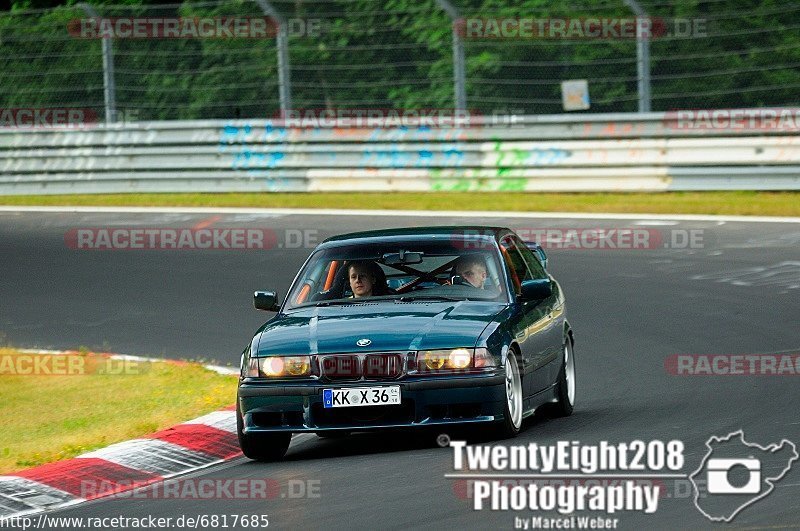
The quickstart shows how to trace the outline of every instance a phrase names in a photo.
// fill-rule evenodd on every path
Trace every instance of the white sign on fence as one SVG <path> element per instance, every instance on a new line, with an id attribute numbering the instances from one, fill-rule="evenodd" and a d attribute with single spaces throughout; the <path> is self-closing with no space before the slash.
<path id="1" fill-rule="evenodd" d="M 562 98 L 562 103 L 564 111 L 588 110 L 590 106 L 589 92 L 587 79 L 581 80 L 567 80 L 561 82 Z"/>

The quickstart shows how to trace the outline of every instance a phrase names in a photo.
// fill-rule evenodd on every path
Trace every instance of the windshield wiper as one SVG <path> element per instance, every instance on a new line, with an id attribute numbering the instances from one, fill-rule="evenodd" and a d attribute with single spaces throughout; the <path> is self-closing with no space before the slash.
<path id="1" fill-rule="evenodd" d="M 331 300 L 329 301 L 320 301 L 315 303 L 315 306 L 319 307 L 336 306 L 358 304 L 366 301 L 361 301 L 355 302 L 351 300 Z"/>
<path id="2" fill-rule="evenodd" d="M 401 296 L 398 300 L 402 302 L 409 302 L 419 300 L 434 300 L 449 301 L 458 302 L 468 300 L 468 298 L 458 298 L 446 296 L 436 295 L 413 295 L 409 296 Z"/>

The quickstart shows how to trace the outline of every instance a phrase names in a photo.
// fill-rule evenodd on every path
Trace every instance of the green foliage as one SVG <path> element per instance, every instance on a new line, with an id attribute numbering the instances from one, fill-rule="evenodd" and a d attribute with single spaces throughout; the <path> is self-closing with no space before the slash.
<path id="1" fill-rule="evenodd" d="M 432 0 L 333 0 L 326 2 L 299 0 L 274 0 L 274 4 L 287 20 L 321 20 L 321 34 L 289 36 L 293 108 L 302 109 L 337 108 L 446 108 L 454 106 L 452 28 L 450 17 Z M 796 21 L 800 6 L 773 0 L 742 0 L 726 2 L 696 0 L 642 1 L 652 17 L 702 19 L 707 36 L 692 38 L 654 38 L 651 43 L 653 109 L 772 106 L 797 105 L 800 82 L 800 40 Z M 279 109 L 276 39 L 115 39 L 113 43 L 117 108 L 137 111 L 139 120 L 267 117 L 276 115 Z M 561 113 L 560 81 L 568 79 L 588 79 L 593 111 L 636 111 L 637 102 L 636 42 L 632 39 L 464 39 L 468 108 L 489 112 Z M 0 13 L 0 107 L 74 106 L 94 108 L 103 117 L 103 66 L 100 40 L 73 38 L 66 29 L 69 22 L 87 16 L 78 6 L 58 5 L 47 11 L 29 12 L 20 10 L 51 6 L 50 0 L 12 0 L 12 12 Z M 464 18 L 632 18 L 622 1 L 576 4 L 543 0 L 453 0 Z M 176 7 L 139 0 L 92 2 L 103 17 L 169 17 L 264 16 L 255 2 L 241 0 L 224 0 L 211 4 L 185 2 Z"/>

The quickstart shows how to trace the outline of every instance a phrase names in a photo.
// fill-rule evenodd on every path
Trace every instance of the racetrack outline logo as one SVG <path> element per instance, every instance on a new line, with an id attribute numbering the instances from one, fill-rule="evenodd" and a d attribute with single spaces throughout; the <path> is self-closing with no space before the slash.
<path id="1" fill-rule="evenodd" d="M 792 465 L 800 456 L 794 443 L 786 439 L 766 446 L 750 443 L 745 440 L 743 430 L 740 429 L 723 437 L 713 436 L 705 443 L 708 450 L 699 467 L 689 477 L 695 492 L 693 500 L 698 510 L 711 521 L 729 523 L 746 507 L 765 497 L 774 490 L 776 482 L 782 479 L 789 471 Z M 777 475 L 761 471 L 761 461 L 749 455 L 726 459 L 712 456 L 718 449 L 717 447 L 728 443 L 737 444 L 737 440 L 732 441 L 737 435 L 742 447 L 755 449 L 753 453 L 766 452 L 770 458 L 788 448 L 791 452 L 791 456 Z M 756 494 L 758 495 L 748 499 L 738 506 L 733 505 L 733 510 L 726 516 L 716 516 L 703 509 L 699 501 L 701 494 L 701 487 L 694 479 L 705 471 L 709 479 L 705 487 L 704 504 L 708 504 L 709 494 L 715 495 L 718 500 L 732 499 L 726 497 Z M 750 479 L 745 487 L 733 487 L 724 475 L 735 465 L 745 466 L 750 474 Z M 752 478 L 757 475 L 759 484 L 762 480 L 769 488 L 752 489 Z M 722 468 L 711 467 L 712 462 L 722 466 Z M 723 483 L 723 485 L 712 486 L 716 483 Z M 728 482 L 727 486 L 722 482 Z"/>

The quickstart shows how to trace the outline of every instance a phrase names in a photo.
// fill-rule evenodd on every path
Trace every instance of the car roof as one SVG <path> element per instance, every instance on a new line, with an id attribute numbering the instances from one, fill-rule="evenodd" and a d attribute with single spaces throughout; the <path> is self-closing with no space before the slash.
<path id="1" fill-rule="evenodd" d="M 368 243 L 360 240 L 370 240 L 377 242 L 386 239 L 406 236 L 414 239 L 423 238 L 427 236 L 451 236 L 456 232 L 466 232 L 470 237 L 491 236 L 497 239 L 501 233 L 511 230 L 504 227 L 476 226 L 461 226 L 439 226 L 411 227 L 355 232 L 333 236 L 324 240 L 321 244 L 359 240 L 362 243 Z"/>

